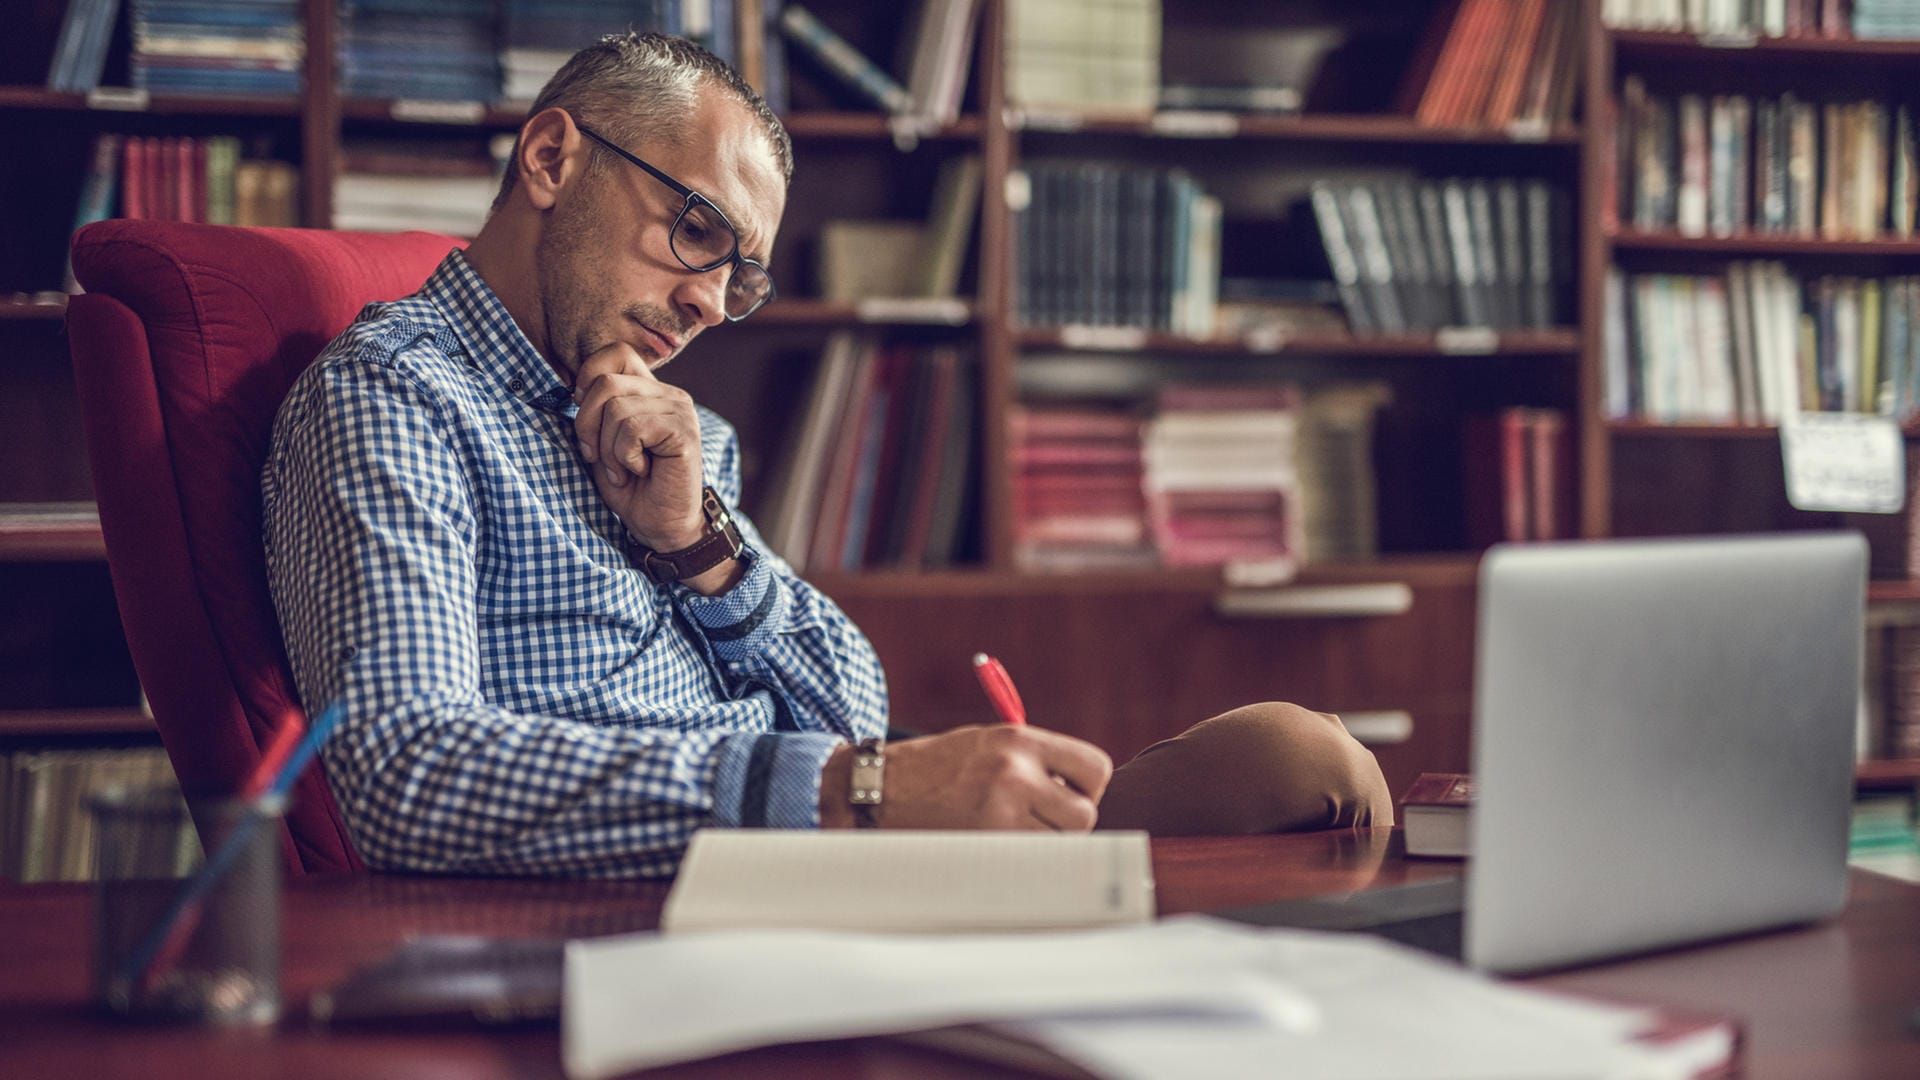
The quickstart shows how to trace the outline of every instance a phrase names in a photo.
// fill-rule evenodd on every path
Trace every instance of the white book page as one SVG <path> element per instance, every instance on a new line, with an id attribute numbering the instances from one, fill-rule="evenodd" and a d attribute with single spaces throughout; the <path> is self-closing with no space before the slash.
<path id="1" fill-rule="evenodd" d="M 892 832 L 709 829 L 696 834 L 666 904 L 661 925 L 668 932 L 726 928 L 775 927 L 893 931 L 1005 930 L 1140 924 L 1154 917 L 1153 889 L 1146 834 L 1138 832 L 1075 834 L 988 832 Z"/>

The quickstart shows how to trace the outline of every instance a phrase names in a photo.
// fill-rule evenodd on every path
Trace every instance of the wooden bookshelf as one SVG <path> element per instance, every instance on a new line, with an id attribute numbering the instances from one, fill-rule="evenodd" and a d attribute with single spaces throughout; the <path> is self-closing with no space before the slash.
<path id="1" fill-rule="evenodd" d="M 1574 356 L 1580 348 L 1578 332 L 1570 330 L 1492 332 L 1469 329 L 1456 334 L 1387 335 L 1313 334 L 1201 338 L 1122 327 L 1070 327 L 1066 328 L 1029 328 L 1016 331 L 1016 342 L 1024 348 L 1073 351 L 1139 351 L 1159 353 L 1385 357 L 1484 356 Z"/>
<path id="2" fill-rule="evenodd" d="M 0 710 L 0 739 L 25 739 L 80 735 L 151 735 L 156 731 L 153 719 L 137 708 L 89 708 L 85 709 L 40 709 Z"/>
<path id="3" fill-rule="evenodd" d="M 66 310 L 65 298 L 54 299 L 50 297 L 45 299 L 29 298 L 0 298 L 0 320 L 35 320 L 58 321 L 64 319 Z"/>
<path id="4" fill-rule="evenodd" d="M 1618 56 L 1644 61 L 1698 61 L 1705 57 L 1762 65 L 1790 64 L 1814 67 L 1870 62 L 1901 62 L 1920 60 L 1920 41 L 1811 37 L 1767 37 L 1749 34 L 1707 34 L 1638 30 L 1613 30 L 1605 32 Z"/>
<path id="5" fill-rule="evenodd" d="M 1920 787 L 1920 759 L 1874 760 L 1861 762 L 1856 765 L 1856 786 L 1862 790 L 1913 790 Z"/>
<path id="6" fill-rule="evenodd" d="M 208 96 L 156 94 L 124 87 L 104 87 L 90 94 L 60 93 L 33 86 L 0 85 L 0 109 L 118 113 L 143 113 L 170 116 L 241 117 L 297 117 L 301 115 L 302 101 L 300 97 L 230 95 Z"/>
<path id="7" fill-rule="evenodd" d="M 1844 240 L 1769 234 L 1740 234 L 1725 236 L 1688 236 L 1680 234 L 1623 229 L 1611 234 L 1612 247 L 1619 253 L 1653 253 L 1722 256 L 1730 258 L 1788 258 L 1825 257 L 1849 259 L 1872 258 L 1920 258 L 1920 239 L 1881 238 L 1860 240 Z"/>
<path id="8" fill-rule="evenodd" d="M 81 561 L 100 560 L 106 558 L 106 549 L 99 525 L 73 524 L 21 525 L 7 521 L 0 515 L 0 561 Z"/>
<path id="9" fill-rule="evenodd" d="M 1183 109 L 1139 117 L 1015 112 L 1009 119 L 1010 129 L 1027 135 L 1077 134 L 1201 140 L 1246 139 L 1280 142 L 1455 147 L 1507 147 L 1537 145 L 1573 150 L 1581 144 L 1581 131 L 1574 126 L 1548 130 L 1432 127 L 1405 116 L 1318 114 L 1288 115 L 1254 114 Z"/>

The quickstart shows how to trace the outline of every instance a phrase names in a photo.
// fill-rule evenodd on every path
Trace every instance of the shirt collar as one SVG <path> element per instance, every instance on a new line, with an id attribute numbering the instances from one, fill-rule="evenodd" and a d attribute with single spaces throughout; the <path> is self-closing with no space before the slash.
<path id="1" fill-rule="evenodd" d="M 420 292 L 444 314 L 468 365 L 494 379 L 512 395 L 549 413 L 572 410 L 571 391 L 510 315 L 503 303 L 466 259 L 462 249 L 451 250 Z"/>

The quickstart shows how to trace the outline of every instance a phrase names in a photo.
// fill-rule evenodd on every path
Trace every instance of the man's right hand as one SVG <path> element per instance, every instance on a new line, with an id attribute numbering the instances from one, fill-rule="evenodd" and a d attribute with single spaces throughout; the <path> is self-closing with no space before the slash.
<path id="1" fill-rule="evenodd" d="M 887 744 L 882 803 L 875 808 L 878 825 L 885 828 L 1090 831 L 1097 820 L 1097 805 L 1114 769 L 1109 755 L 1083 740 L 1039 728 L 993 725 L 969 727 Z M 848 800 L 853 747 L 838 748 L 823 767 L 820 803 L 821 827 L 851 827 L 854 823 Z"/>

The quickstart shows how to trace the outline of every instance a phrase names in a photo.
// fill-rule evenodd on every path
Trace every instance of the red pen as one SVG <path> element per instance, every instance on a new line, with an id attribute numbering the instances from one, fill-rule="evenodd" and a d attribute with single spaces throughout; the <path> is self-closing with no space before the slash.
<path id="1" fill-rule="evenodd" d="M 1026 722 L 1026 713 L 1018 692 L 1001 662 L 983 653 L 976 653 L 972 660 L 976 676 L 999 717 L 1007 724 L 1014 726 L 1024 726 Z"/>

